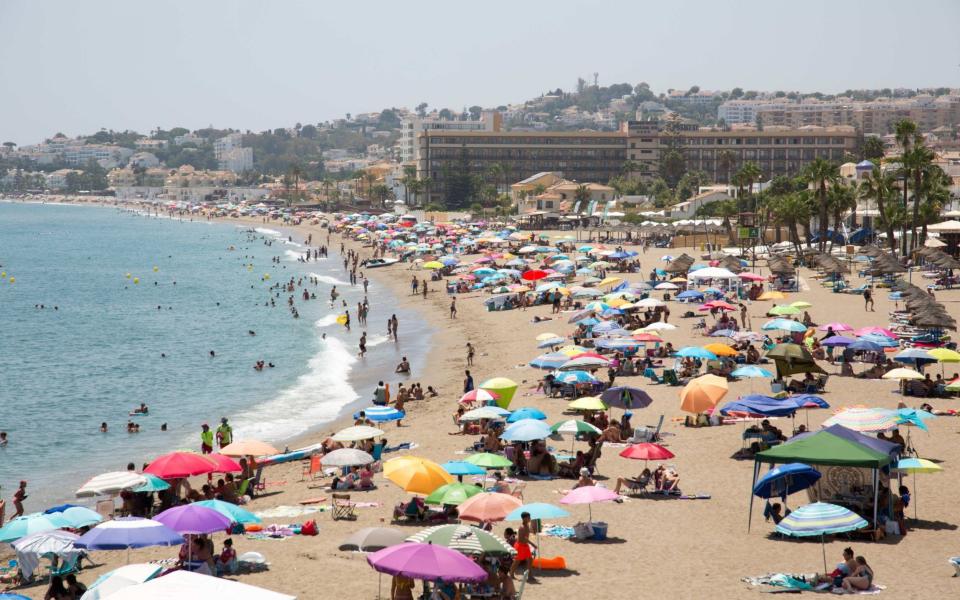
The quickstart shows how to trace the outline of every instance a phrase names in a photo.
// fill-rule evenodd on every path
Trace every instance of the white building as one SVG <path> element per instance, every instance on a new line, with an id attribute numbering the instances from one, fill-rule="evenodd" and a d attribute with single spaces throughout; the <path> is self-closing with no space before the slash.
<path id="1" fill-rule="evenodd" d="M 214 142 L 214 150 L 215 158 L 218 160 L 220 169 L 232 171 L 237 173 L 247 171 L 253 169 L 253 148 L 242 148 L 243 136 L 241 133 L 232 133 Z"/>
<path id="2" fill-rule="evenodd" d="M 129 164 L 132 167 L 151 168 L 159 167 L 160 161 L 155 155 L 149 152 L 138 152 L 130 157 Z"/>
<path id="3" fill-rule="evenodd" d="M 182 135 L 174 137 L 174 143 L 177 145 L 183 145 L 189 143 L 199 146 L 203 145 L 206 141 L 205 139 L 193 133 L 189 133 Z"/>
<path id="4" fill-rule="evenodd" d="M 421 133 L 434 130 L 485 131 L 491 132 L 500 130 L 502 116 L 496 111 L 483 111 L 479 120 L 466 120 L 468 121 L 441 119 L 435 116 L 421 117 L 414 115 L 410 115 L 401 120 L 401 132 L 398 144 L 401 162 L 407 163 L 419 160 L 419 148 L 418 137 Z"/>
<path id="5" fill-rule="evenodd" d="M 47 174 L 45 178 L 47 187 L 53 190 L 60 190 L 67 187 L 67 177 L 71 174 L 80 175 L 84 172 L 80 170 L 72 169 L 61 169 Z"/>

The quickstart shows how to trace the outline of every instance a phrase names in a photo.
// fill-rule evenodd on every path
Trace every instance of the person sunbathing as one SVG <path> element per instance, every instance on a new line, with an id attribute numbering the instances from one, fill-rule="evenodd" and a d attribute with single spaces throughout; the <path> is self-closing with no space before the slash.
<path id="1" fill-rule="evenodd" d="M 505 482 L 503 476 L 501 472 L 497 471 L 494 475 L 495 482 L 490 491 L 498 493 L 510 494 L 511 490 L 509 484 Z"/>
<path id="2" fill-rule="evenodd" d="M 579 474 L 579 478 L 574 488 L 574 489 L 582 487 L 596 486 L 596 482 L 590 477 L 590 470 L 584 467 L 580 469 Z"/>
<path id="3" fill-rule="evenodd" d="M 651 471 L 646 467 L 637 478 L 617 478 L 617 482 L 613 492 L 619 494 L 622 487 L 625 487 L 632 490 L 643 489 L 648 485 L 652 477 Z"/>
<path id="4" fill-rule="evenodd" d="M 671 467 L 665 469 L 659 484 L 659 491 L 667 493 L 679 493 L 679 486 L 680 476 L 672 465 Z"/>
<path id="5" fill-rule="evenodd" d="M 621 439 L 619 423 L 613 420 L 608 427 L 604 429 L 602 434 L 600 437 L 601 441 L 615 443 L 619 443 Z"/>
<path id="6" fill-rule="evenodd" d="M 856 567 L 853 573 L 842 580 L 842 589 L 849 593 L 860 591 L 868 590 L 873 586 L 874 573 L 872 569 L 867 563 L 863 556 L 856 556 Z"/>

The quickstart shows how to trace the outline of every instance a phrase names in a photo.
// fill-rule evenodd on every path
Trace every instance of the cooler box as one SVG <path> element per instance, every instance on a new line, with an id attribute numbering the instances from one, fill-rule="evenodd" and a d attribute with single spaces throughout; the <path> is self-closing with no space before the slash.
<path id="1" fill-rule="evenodd" d="M 608 524 L 604 522 L 591 523 L 593 531 L 593 539 L 600 541 L 607 540 Z"/>

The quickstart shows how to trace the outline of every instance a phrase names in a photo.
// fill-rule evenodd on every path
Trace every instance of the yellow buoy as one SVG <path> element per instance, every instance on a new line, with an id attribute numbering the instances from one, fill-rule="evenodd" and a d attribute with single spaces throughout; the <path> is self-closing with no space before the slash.
<path id="1" fill-rule="evenodd" d="M 248 271 L 252 271 L 253 270 L 253 266 L 252 265 L 248 265 L 247 267 Z"/>
<path id="2" fill-rule="evenodd" d="M 265 273 L 264 275 L 264 279 L 270 279 L 270 275 L 269 273 Z"/>
<path id="3" fill-rule="evenodd" d="M 6 278 L 6 273 L 5 271 L 1 273 L 0 274 L 0 278 Z"/>
<path id="4" fill-rule="evenodd" d="M 159 267 L 158 266 L 154 266 L 153 269 L 154 272 L 158 272 L 159 271 Z"/>
<path id="5" fill-rule="evenodd" d="M 136 277 L 132 279 L 134 284 L 139 284 L 139 279 L 140 278 Z"/>
<path id="6" fill-rule="evenodd" d="M 347 316 L 345 315 L 341 315 L 337 317 L 336 322 L 341 325 L 345 325 L 347 321 Z"/>
<path id="7" fill-rule="evenodd" d="M 9 283 L 13 284 L 15 281 L 15 277 L 11 276 L 9 279 Z"/>
<path id="8" fill-rule="evenodd" d="M 129 272 L 125 274 L 125 277 L 128 279 L 130 279 L 132 275 Z"/>

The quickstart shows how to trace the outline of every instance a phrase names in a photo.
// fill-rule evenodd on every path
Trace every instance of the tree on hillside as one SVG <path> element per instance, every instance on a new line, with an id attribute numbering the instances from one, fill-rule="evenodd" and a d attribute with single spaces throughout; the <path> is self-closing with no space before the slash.
<path id="1" fill-rule="evenodd" d="M 429 104 L 425 102 L 422 102 L 416 106 L 415 110 L 418 116 L 422 118 L 426 116 L 426 110 Z"/>

